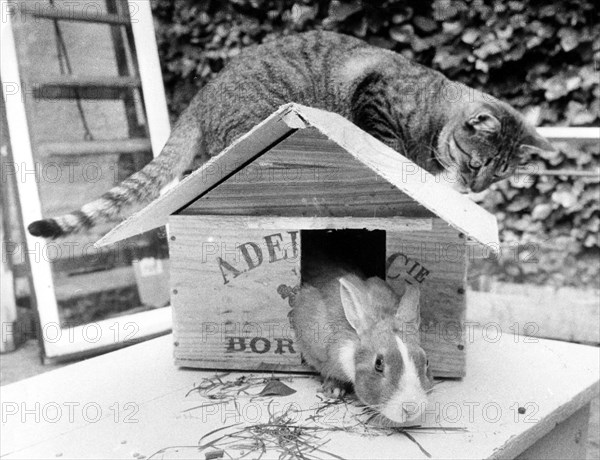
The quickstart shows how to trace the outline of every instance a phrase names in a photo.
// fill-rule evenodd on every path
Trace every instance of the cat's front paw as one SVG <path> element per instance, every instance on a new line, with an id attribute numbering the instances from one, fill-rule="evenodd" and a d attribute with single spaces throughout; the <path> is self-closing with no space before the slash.
<path id="1" fill-rule="evenodd" d="M 338 399 L 342 399 L 350 391 L 347 385 L 337 380 L 333 379 L 326 379 L 322 385 L 322 391 L 325 396 L 329 398 Z"/>
<path id="2" fill-rule="evenodd" d="M 462 194 L 467 194 L 470 190 L 469 188 L 460 177 L 458 173 L 455 171 L 446 170 L 445 172 L 439 173 L 435 175 L 434 180 L 437 183 L 441 183 L 457 191 Z"/>

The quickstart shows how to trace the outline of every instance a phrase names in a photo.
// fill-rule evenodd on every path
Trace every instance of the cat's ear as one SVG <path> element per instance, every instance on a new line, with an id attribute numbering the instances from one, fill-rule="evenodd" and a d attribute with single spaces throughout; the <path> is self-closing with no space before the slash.
<path id="1" fill-rule="evenodd" d="M 499 132 L 501 125 L 500 121 L 493 115 L 487 111 L 481 111 L 474 115 L 470 117 L 466 122 L 469 126 L 477 131 L 485 133 L 494 133 Z"/>
<path id="2" fill-rule="evenodd" d="M 522 138 L 520 147 L 519 147 L 522 158 L 526 159 L 533 155 L 537 155 L 543 152 L 557 152 L 556 148 L 546 139 L 536 132 L 535 128 L 530 128 Z"/>

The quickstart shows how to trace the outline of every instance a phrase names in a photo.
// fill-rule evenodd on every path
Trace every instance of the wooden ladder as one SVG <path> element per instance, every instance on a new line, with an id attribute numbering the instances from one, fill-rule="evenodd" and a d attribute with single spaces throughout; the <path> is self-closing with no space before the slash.
<path id="1" fill-rule="evenodd" d="M 169 122 L 149 3 L 141 0 L 105 0 L 105 11 L 76 11 L 58 2 L 54 5 L 37 2 L 10 2 L 0 0 L 8 18 L 2 25 L 2 82 L 19 82 L 29 93 L 18 101 L 5 94 L 13 160 L 16 165 L 22 164 L 32 170 L 41 159 L 54 158 L 70 161 L 79 158 L 106 158 L 117 155 L 120 163 L 125 162 L 125 168 L 119 168 L 117 181 L 142 168 L 153 156 L 158 155 L 169 134 Z M 30 236 L 22 229 L 30 222 L 42 217 L 43 202 L 49 196 L 40 196 L 41 190 L 35 180 L 17 181 L 17 190 L 23 221 L 17 226 L 22 238 L 21 266 L 15 266 L 15 273 L 32 271 L 32 297 L 37 307 L 41 326 L 52 322 L 64 327 L 64 316 L 59 315 L 58 304 L 88 295 L 104 294 L 109 291 L 135 291 L 137 284 L 130 258 L 148 253 L 157 254 L 157 234 L 143 236 L 134 242 L 135 254 L 128 252 L 126 257 L 101 258 L 87 257 L 67 258 L 51 261 L 38 256 L 48 243 Z M 116 76 L 79 75 L 71 72 L 68 56 L 62 74 L 50 76 L 42 72 L 26 75 L 20 71 L 18 47 L 14 40 L 13 23 L 54 21 L 55 31 L 65 23 L 85 23 L 108 26 L 117 72 Z M 62 101 L 77 100 L 86 135 L 82 140 L 37 141 L 33 120 L 37 101 Z M 81 104 L 85 100 L 123 102 L 128 137 L 111 139 L 98 139 L 91 135 Z M 45 358 L 49 360 L 92 352 L 119 344 L 107 319 L 95 322 L 105 332 L 100 342 L 44 343 Z M 136 334 L 136 339 L 168 331 L 170 327 L 166 308 L 145 318 L 136 313 L 136 324 L 142 328 Z M 56 197 L 66 205 L 73 194 L 63 187 Z M 114 304 L 114 297 L 103 295 L 92 299 L 107 299 Z M 144 94 L 152 94 L 152 104 L 145 103 Z M 87 238 L 89 245 L 96 239 L 96 235 Z M 69 129 L 67 125 L 55 129 Z M 137 309 L 138 305 L 128 305 Z"/>
<path id="2" fill-rule="evenodd" d="M 59 156 L 84 155 L 99 155 L 119 153 L 135 155 L 152 153 L 148 130 L 136 111 L 134 91 L 141 93 L 141 81 L 138 75 L 136 62 L 131 66 L 127 59 L 127 43 L 123 36 L 124 31 L 130 44 L 134 43 L 128 5 L 122 0 L 106 0 L 107 13 L 93 15 L 71 10 L 32 7 L 26 4 L 22 11 L 24 17 L 40 18 L 59 22 L 86 22 L 94 24 L 105 24 L 109 26 L 119 75 L 115 77 L 105 77 L 83 76 L 64 74 L 59 76 L 41 77 L 28 77 L 27 84 L 32 89 L 34 99 L 54 99 L 123 100 L 126 109 L 129 135 L 130 139 L 110 140 L 89 140 L 77 143 L 73 142 L 42 144 L 38 146 L 39 152 Z M 144 165 L 138 164 L 138 170 Z"/>

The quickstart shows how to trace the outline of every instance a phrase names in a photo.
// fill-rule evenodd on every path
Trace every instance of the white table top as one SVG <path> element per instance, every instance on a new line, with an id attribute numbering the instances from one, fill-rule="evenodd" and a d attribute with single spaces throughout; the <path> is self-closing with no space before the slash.
<path id="1" fill-rule="evenodd" d="M 238 410 L 232 402 L 186 411 L 200 405 L 214 402 L 193 392 L 186 398 L 186 393 L 205 378 L 214 376 L 216 372 L 178 369 L 172 364 L 172 339 L 169 335 L 81 362 L 0 388 L 2 408 L 1 458 L 95 458 L 204 458 L 212 448 L 201 451 L 196 446 L 203 435 L 223 426 L 239 423 L 236 427 L 216 433 L 204 442 L 268 419 L 268 406 L 276 415 L 291 408 L 302 408 L 303 412 L 292 414 L 296 424 L 305 426 L 315 423 L 305 418 L 317 415 L 321 426 L 337 427 L 354 425 L 357 419 L 353 414 L 358 410 L 352 403 L 333 406 L 326 410 L 316 411 L 324 404 L 317 396 L 319 384 L 316 378 L 297 376 L 286 384 L 298 391 L 293 395 L 256 398 L 237 397 Z M 547 340 L 539 340 L 503 334 L 499 341 L 483 340 L 481 330 L 474 330 L 473 341 L 467 344 L 467 377 L 461 381 L 445 381 L 436 387 L 425 422 L 427 426 L 464 428 L 464 431 L 411 431 L 411 436 L 434 458 L 512 458 L 591 400 L 598 392 L 600 352 L 598 348 Z M 427 458 L 417 444 L 401 433 L 379 433 L 369 428 L 367 432 L 315 431 L 327 444 L 321 448 L 344 458 Z M 335 458 L 315 450 L 312 458 Z M 231 380 L 250 373 L 228 374 L 223 380 Z M 281 452 L 271 451 L 261 458 L 277 458 Z M 239 451 L 226 450 L 232 457 L 239 457 Z M 169 446 L 190 446 L 158 452 Z M 252 375 L 269 378 L 268 373 Z M 525 414 L 520 414 L 518 407 L 525 408 Z M 245 458 L 258 458 L 257 453 Z M 250 390 L 257 393 L 261 387 Z"/>

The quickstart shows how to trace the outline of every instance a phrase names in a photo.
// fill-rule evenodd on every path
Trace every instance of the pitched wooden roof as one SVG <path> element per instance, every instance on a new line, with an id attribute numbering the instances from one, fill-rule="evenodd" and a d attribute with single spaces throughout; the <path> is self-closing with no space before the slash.
<path id="1" fill-rule="evenodd" d="M 292 103 L 283 106 L 266 119 L 150 204 L 121 223 L 96 243 L 97 246 L 104 246 L 166 224 L 169 216 L 228 179 L 232 173 L 229 169 L 218 167 L 225 163 L 240 165 L 238 169 L 243 168 L 266 152 L 273 146 L 297 130 L 313 126 L 382 178 L 470 238 L 495 250 L 498 243 L 498 232 L 496 218 L 465 196 L 444 184 L 436 181 L 432 175 L 422 170 L 414 163 L 362 130 L 345 118 L 337 114 Z M 406 174 L 418 170 L 418 174 Z"/>

